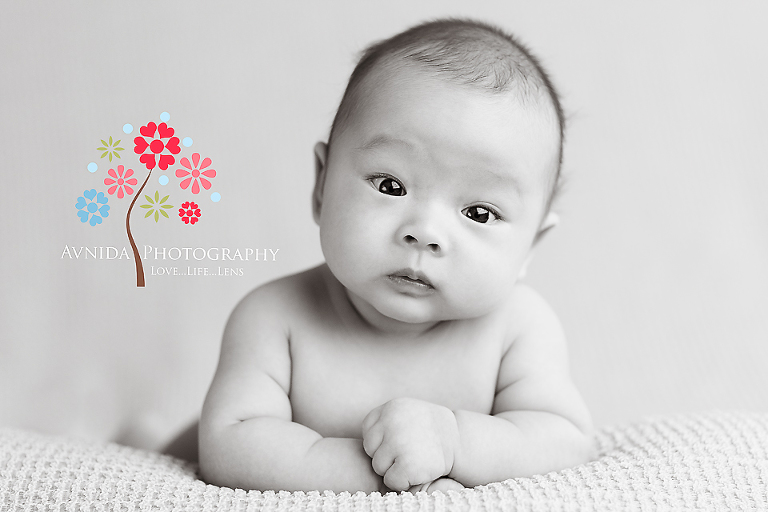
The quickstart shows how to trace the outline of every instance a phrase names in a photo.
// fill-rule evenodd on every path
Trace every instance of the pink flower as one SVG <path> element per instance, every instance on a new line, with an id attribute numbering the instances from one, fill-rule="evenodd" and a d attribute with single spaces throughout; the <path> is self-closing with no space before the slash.
<path id="1" fill-rule="evenodd" d="M 124 197 L 124 192 L 129 195 L 133 194 L 133 189 L 129 185 L 135 186 L 138 183 L 136 178 L 130 178 L 133 174 L 133 170 L 129 169 L 125 170 L 123 165 L 117 165 L 117 174 L 114 169 L 109 169 L 108 174 L 115 179 L 105 178 L 104 183 L 106 185 L 113 185 L 108 189 L 108 193 L 111 195 L 117 191 L 117 197 L 121 199 Z"/>
<path id="2" fill-rule="evenodd" d="M 157 164 L 161 170 L 165 170 L 171 165 L 175 164 L 175 159 L 172 155 L 178 154 L 181 150 L 179 146 L 179 138 L 174 136 L 174 129 L 168 126 L 164 122 L 157 126 L 154 122 L 150 122 L 139 129 L 142 136 L 134 138 L 134 152 L 140 156 L 139 161 L 144 164 L 148 170 L 152 170 Z M 172 154 L 162 154 L 166 150 Z M 160 158 L 156 162 L 156 155 Z M 155 132 L 157 132 L 157 138 L 155 138 Z M 163 139 L 169 139 L 163 143 Z M 149 149 L 149 153 L 144 152 Z"/>
<path id="3" fill-rule="evenodd" d="M 203 170 L 213 163 L 209 158 L 205 158 L 200 165 L 200 156 L 197 152 L 192 155 L 192 164 L 186 157 L 182 158 L 180 164 L 190 170 L 177 169 L 175 175 L 179 178 L 188 177 L 180 183 L 180 187 L 186 190 L 191 182 L 192 184 L 192 193 L 197 195 L 200 191 L 200 183 L 207 191 L 211 186 L 211 182 L 201 176 L 213 178 L 217 175 L 214 169 Z"/>

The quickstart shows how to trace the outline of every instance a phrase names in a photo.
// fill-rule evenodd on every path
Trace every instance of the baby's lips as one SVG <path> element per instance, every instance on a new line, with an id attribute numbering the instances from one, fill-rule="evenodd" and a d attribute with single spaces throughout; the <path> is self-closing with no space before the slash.
<path id="1" fill-rule="evenodd" d="M 414 281 L 418 281 L 422 283 L 431 287 L 434 287 L 430 280 L 428 279 L 426 275 L 421 272 L 410 269 L 401 269 L 389 275 L 398 277 L 402 277 L 407 278 Z"/>

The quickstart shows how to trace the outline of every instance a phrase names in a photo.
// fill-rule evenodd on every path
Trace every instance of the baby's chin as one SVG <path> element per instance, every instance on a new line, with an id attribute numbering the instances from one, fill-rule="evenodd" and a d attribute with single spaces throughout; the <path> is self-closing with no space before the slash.
<path id="1" fill-rule="evenodd" d="M 383 288 L 353 282 L 351 286 L 346 286 L 343 282 L 339 281 L 345 289 L 350 300 L 361 316 L 373 325 L 383 326 L 394 331 L 414 331 L 421 325 L 427 328 L 439 322 L 472 319 L 484 316 L 494 309 L 494 302 L 478 298 L 461 300 L 439 292 L 425 296 L 414 296 L 394 291 L 387 286 Z"/>
<path id="2" fill-rule="evenodd" d="M 357 296 L 360 301 L 356 306 L 361 314 L 372 324 L 392 333 L 401 333 L 425 331 L 431 328 L 435 324 L 448 318 L 437 309 L 433 304 L 417 303 L 413 300 L 400 300 L 389 297 L 384 300 L 379 297 Z M 366 315 L 360 309 L 368 310 Z"/>
<path id="3" fill-rule="evenodd" d="M 404 308 L 376 308 L 378 312 L 387 318 L 395 322 L 400 322 L 406 324 L 417 325 L 434 323 L 448 319 L 435 314 L 418 312 Z"/>
<path id="4" fill-rule="evenodd" d="M 424 298 L 408 298 L 391 299 L 370 305 L 383 316 L 393 321 L 414 326 L 432 324 L 445 321 L 460 320 L 475 318 L 484 315 L 486 311 L 469 311 L 459 307 L 450 307 L 437 301 Z"/>

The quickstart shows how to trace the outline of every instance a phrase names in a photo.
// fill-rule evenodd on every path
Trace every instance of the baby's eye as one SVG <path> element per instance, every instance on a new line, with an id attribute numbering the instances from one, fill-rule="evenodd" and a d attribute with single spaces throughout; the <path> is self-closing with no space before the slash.
<path id="1" fill-rule="evenodd" d="M 496 213 L 489 209 L 481 206 L 472 206 L 463 210 L 462 213 L 467 217 L 476 222 L 481 223 L 486 223 L 490 220 L 497 220 L 500 218 Z"/>
<path id="2" fill-rule="evenodd" d="M 405 188 L 403 186 L 398 180 L 388 176 L 376 176 L 370 179 L 370 180 L 374 187 L 381 193 L 394 196 L 402 196 L 406 194 Z"/>

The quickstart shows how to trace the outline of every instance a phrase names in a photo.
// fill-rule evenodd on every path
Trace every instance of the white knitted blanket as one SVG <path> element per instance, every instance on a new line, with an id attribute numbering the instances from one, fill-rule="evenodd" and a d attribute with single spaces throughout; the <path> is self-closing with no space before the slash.
<path id="1" fill-rule="evenodd" d="M 457 492 L 402 494 L 307 492 L 266 492 L 235 490 L 206 484 L 196 478 L 196 466 L 171 457 L 110 443 L 98 444 L 10 429 L 0 429 L 0 511 L 169 511 L 173 510 L 232 511 L 273 511 L 304 510 L 322 512 L 447 510 L 532 511 L 585 511 L 706 510 L 719 511 L 768 510 L 768 413 L 713 412 L 704 414 L 657 417 L 626 426 L 601 428 L 597 435 L 600 459 L 579 467 L 530 478 L 518 478 Z"/>

